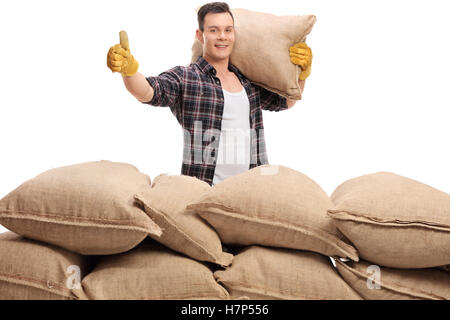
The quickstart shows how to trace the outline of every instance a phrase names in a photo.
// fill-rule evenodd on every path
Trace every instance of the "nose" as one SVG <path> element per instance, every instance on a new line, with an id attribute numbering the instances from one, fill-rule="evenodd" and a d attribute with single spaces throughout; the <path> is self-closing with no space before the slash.
<path id="1" fill-rule="evenodd" d="M 220 33 L 219 31 L 219 39 L 225 39 L 226 38 L 226 34 L 225 31 L 221 31 Z"/>

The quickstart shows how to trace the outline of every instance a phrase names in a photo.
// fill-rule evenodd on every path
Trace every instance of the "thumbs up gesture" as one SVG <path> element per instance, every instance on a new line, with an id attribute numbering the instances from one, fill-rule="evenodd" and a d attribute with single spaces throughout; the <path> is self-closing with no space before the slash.
<path id="1" fill-rule="evenodd" d="M 128 37 L 126 31 L 120 31 L 119 35 L 120 39 L 120 43 L 113 46 L 109 50 L 107 56 L 107 65 L 109 69 L 113 72 L 120 72 L 124 76 L 132 76 L 137 72 L 139 65 L 137 61 L 130 52 L 129 45 Z"/>

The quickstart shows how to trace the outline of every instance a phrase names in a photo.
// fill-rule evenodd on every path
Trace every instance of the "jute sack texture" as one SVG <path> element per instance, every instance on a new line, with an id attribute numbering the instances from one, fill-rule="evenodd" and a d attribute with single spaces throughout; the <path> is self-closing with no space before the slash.
<path id="1" fill-rule="evenodd" d="M 291 99 L 300 100 L 301 96 L 298 80 L 301 68 L 290 61 L 289 48 L 296 43 L 305 41 L 307 36 L 311 31 L 317 19 L 314 15 L 294 15 L 278 16 L 268 13 L 260 12 L 239 8 L 235 8 L 231 10 L 234 18 L 235 30 L 235 43 L 230 58 L 230 63 L 236 66 L 242 74 L 252 82 L 266 89 Z M 195 38 L 192 47 L 192 54 L 191 63 L 195 62 L 203 54 L 202 43 Z"/>
<path id="2" fill-rule="evenodd" d="M 361 258 L 379 265 L 394 268 L 428 268 L 450 264 L 450 195 L 418 181 L 388 172 L 379 172 L 351 179 L 338 186 L 330 197 L 337 207 L 327 211 L 337 227 L 356 247 Z"/>
<path id="3" fill-rule="evenodd" d="M 183 253 L 192 258 L 201 261 L 209 261 L 224 266 L 231 264 L 233 257 L 231 254 L 222 251 L 222 245 L 220 239 L 215 230 L 202 219 L 195 211 L 186 209 L 187 204 L 194 202 L 199 199 L 202 194 L 208 192 L 211 188 L 209 184 L 194 177 L 183 175 L 173 175 L 161 174 L 154 179 L 152 185 L 145 187 L 142 191 L 135 195 L 135 199 L 141 204 L 148 215 L 154 221 L 164 230 L 161 236 L 149 236 L 177 252 Z"/>
<path id="4" fill-rule="evenodd" d="M 0 300 L 76 300 L 85 298 L 81 285 L 81 279 L 89 272 L 91 267 L 88 257 L 77 254 L 55 246 L 28 239 L 11 232 L 0 233 Z"/>
<path id="5" fill-rule="evenodd" d="M 328 196 L 318 184 L 304 174 L 284 166 L 263 165 L 228 178 L 210 189 L 200 200 L 187 206 L 188 209 L 192 209 L 213 226 L 224 244 L 248 246 L 253 244 L 313 251 L 324 255 L 346 257 L 358 261 L 357 251 L 349 244 L 344 241 L 327 214 L 327 210 L 333 206 Z"/>
<path id="6" fill-rule="evenodd" d="M 176 252 L 148 238 L 135 248 L 125 253 L 102 257 L 92 272 L 83 279 L 82 285 L 88 299 L 97 300 L 164 300 L 169 299 L 176 300 L 193 299 L 198 300 L 221 299 L 230 299 L 228 292 L 214 280 L 212 269 L 205 263 L 194 260 Z"/>
<path id="7" fill-rule="evenodd" d="M 138 244 L 148 235 L 161 235 L 162 231 L 146 214 L 143 210 L 136 205 L 133 196 L 135 192 L 150 184 L 150 178 L 135 167 L 129 164 L 103 160 L 101 161 L 84 163 L 52 169 L 41 174 L 24 183 L 4 197 L 0 202 L 0 223 L 8 229 L 25 237 L 56 245 L 74 252 L 87 255 L 93 255 L 114 254 L 130 250 Z"/>
<path id="8" fill-rule="evenodd" d="M 297 250 L 256 246 L 251 246 L 245 248 L 235 256 L 233 264 L 224 271 L 216 271 L 214 275 L 217 281 L 225 286 L 233 299 L 242 299 L 247 298 L 252 300 L 269 299 L 310 300 L 360 300 L 361 298 L 337 273 L 328 257 L 312 252 Z"/>
<path id="9" fill-rule="evenodd" d="M 368 300 L 450 300 L 450 277 L 446 272 L 436 268 L 418 269 L 397 269 L 385 267 L 372 268 L 373 264 L 366 261 L 362 260 L 357 263 L 350 261 L 346 263 L 336 259 L 336 266 L 339 272 L 348 284 L 363 297 Z M 378 276 L 375 272 L 379 272 Z"/>

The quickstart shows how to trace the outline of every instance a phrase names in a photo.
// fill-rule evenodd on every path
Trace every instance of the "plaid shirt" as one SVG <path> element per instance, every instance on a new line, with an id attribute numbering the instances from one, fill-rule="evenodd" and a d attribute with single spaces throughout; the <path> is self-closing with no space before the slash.
<path id="1" fill-rule="evenodd" d="M 148 102 L 142 102 L 155 106 L 170 107 L 171 111 L 182 126 L 184 135 L 183 162 L 181 169 L 181 174 L 195 177 L 212 185 L 218 150 L 224 103 L 224 97 L 220 81 L 216 74 L 216 70 L 201 55 L 196 61 L 188 66 L 177 66 L 154 77 L 145 77 L 154 90 L 154 97 Z M 250 130 L 251 152 L 249 169 L 268 163 L 264 134 L 263 119 L 261 110 L 279 111 L 288 109 L 286 98 L 252 83 L 242 75 L 236 67 L 230 63 L 228 69 L 236 74 L 247 94 L 250 106 Z"/>

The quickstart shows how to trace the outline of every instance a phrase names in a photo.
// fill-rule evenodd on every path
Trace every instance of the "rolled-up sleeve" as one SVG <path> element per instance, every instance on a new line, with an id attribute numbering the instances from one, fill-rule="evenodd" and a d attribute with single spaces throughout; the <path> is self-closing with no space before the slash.
<path id="1" fill-rule="evenodd" d="M 262 87 L 258 86 L 256 86 L 258 91 L 259 91 L 260 97 L 260 101 L 261 109 L 265 110 L 278 112 L 281 111 L 288 109 L 287 101 L 285 97 L 281 96 L 278 94 L 270 91 Z"/>
<path id="2" fill-rule="evenodd" d="M 154 106 L 169 107 L 174 115 L 178 117 L 181 111 L 182 82 L 183 80 L 183 70 L 181 66 L 178 66 L 161 73 L 155 77 L 150 76 L 145 78 L 153 89 L 155 91 L 151 100 L 147 102 L 141 102 L 147 104 Z"/>

